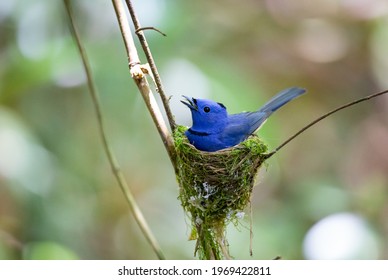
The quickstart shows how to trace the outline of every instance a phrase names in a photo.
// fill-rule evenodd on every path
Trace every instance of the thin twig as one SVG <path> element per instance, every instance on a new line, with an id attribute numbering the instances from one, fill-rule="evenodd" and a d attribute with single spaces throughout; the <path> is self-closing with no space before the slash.
<path id="1" fill-rule="evenodd" d="M 266 159 L 270 158 L 282 148 L 306 130 L 322 120 L 335 113 L 339 111 L 352 106 L 356 104 L 360 103 L 387 93 L 388 93 L 388 89 L 380 92 L 373 94 L 367 96 L 348 103 L 337 108 L 323 115 L 311 122 L 296 133 L 290 137 L 275 149 L 266 155 L 265 158 Z"/>
<path id="2" fill-rule="evenodd" d="M 148 109 L 161 137 L 169 156 L 173 166 L 176 170 L 175 157 L 175 149 L 172 136 L 167 127 L 163 118 L 163 116 L 159 108 L 146 78 L 144 74 L 147 70 L 143 67 L 140 64 L 138 55 L 129 26 L 124 7 L 121 0 L 112 0 L 121 31 L 122 36 L 125 44 L 128 57 L 131 74 L 139 90 L 142 95 Z"/>
<path id="3" fill-rule="evenodd" d="M 77 44 L 78 49 L 82 59 L 84 69 L 86 74 L 89 91 L 93 102 L 97 117 L 100 135 L 102 139 L 104 149 L 108 158 L 112 171 L 128 203 L 136 221 L 141 229 L 147 240 L 151 245 L 159 259 L 165 259 L 164 255 L 158 243 L 152 233 L 128 186 L 124 176 L 110 146 L 105 130 L 105 123 L 98 94 L 96 89 L 91 70 L 85 50 L 82 44 L 73 19 L 69 0 L 64 0 L 65 6 L 69 17 L 71 30 L 74 38 Z"/>
<path id="4" fill-rule="evenodd" d="M 166 95 L 164 91 L 163 85 L 151 52 L 146 39 L 142 30 L 142 28 L 133 7 L 131 0 L 126 0 L 126 3 L 134 25 L 135 30 L 147 59 L 151 69 L 153 75 L 155 79 L 156 86 L 161 98 L 170 126 L 173 132 L 175 130 L 176 126 L 175 120 L 170 108 L 169 104 L 169 100 Z"/>
<path id="5" fill-rule="evenodd" d="M 157 32 L 166 37 L 167 35 L 160 30 L 154 27 L 142 27 L 136 30 L 135 31 L 136 34 L 141 31 L 146 30 L 153 30 Z"/>

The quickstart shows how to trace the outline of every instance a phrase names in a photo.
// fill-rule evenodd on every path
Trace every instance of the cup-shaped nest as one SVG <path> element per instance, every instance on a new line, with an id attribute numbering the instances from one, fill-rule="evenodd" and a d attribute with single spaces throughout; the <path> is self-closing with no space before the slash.
<path id="1" fill-rule="evenodd" d="M 177 161 L 177 178 L 180 188 L 179 198 L 185 211 L 190 216 L 193 228 L 192 238 L 197 240 L 196 250 L 200 253 L 200 258 L 213 258 L 228 257 L 227 244 L 224 234 L 227 223 L 241 217 L 245 208 L 250 201 L 252 191 L 256 177 L 260 167 L 266 158 L 267 146 L 255 135 L 251 136 L 245 141 L 234 147 L 214 152 L 206 152 L 200 151 L 190 144 L 184 134 L 186 127 L 179 126 L 174 133 Z"/>

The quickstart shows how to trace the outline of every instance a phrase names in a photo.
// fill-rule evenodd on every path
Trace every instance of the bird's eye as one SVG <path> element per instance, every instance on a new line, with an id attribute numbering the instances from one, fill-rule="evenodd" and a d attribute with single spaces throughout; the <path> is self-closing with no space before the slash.
<path id="1" fill-rule="evenodd" d="M 208 113 L 209 111 L 210 113 L 210 108 L 208 107 L 204 107 L 204 112 Z"/>

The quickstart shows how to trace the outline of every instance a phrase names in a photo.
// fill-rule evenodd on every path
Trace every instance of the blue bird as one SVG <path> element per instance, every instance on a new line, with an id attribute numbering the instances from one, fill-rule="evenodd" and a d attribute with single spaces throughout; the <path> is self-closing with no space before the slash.
<path id="1" fill-rule="evenodd" d="M 196 99 L 183 96 L 186 100 L 180 101 L 190 108 L 192 116 L 192 127 L 188 129 L 185 133 L 190 143 L 195 146 L 198 150 L 212 152 L 231 147 L 236 145 L 248 138 L 252 134 L 261 127 L 271 114 L 284 105 L 304 93 L 305 89 L 293 87 L 282 91 L 275 96 L 257 111 L 253 112 L 245 112 L 229 115 L 225 106 L 221 103 L 206 99 Z"/>

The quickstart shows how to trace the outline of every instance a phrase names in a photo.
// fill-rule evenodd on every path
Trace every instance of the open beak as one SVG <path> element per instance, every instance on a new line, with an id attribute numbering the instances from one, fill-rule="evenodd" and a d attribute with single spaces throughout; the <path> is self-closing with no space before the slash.
<path id="1" fill-rule="evenodd" d="M 190 98 L 186 96 L 182 95 L 186 100 L 181 100 L 181 102 L 191 109 L 197 111 L 198 111 L 198 107 L 196 103 L 197 103 L 196 99 L 194 98 Z"/>

